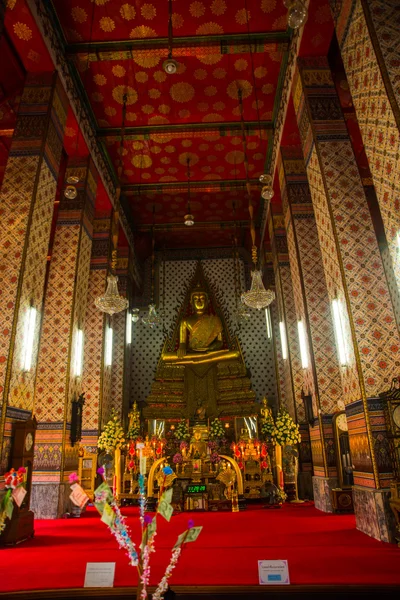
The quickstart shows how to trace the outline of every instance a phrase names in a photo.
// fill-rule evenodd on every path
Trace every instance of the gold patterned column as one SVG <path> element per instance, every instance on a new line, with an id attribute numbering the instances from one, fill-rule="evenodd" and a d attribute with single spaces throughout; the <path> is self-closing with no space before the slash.
<path id="1" fill-rule="evenodd" d="M 97 453 L 97 440 L 101 429 L 103 394 L 104 357 L 104 335 L 106 319 L 105 315 L 95 307 L 94 301 L 105 292 L 107 282 L 108 262 L 110 247 L 111 217 L 111 205 L 109 210 L 96 211 L 93 226 L 93 237 L 85 317 L 85 329 L 88 333 L 85 337 L 82 388 L 86 395 L 86 400 L 83 411 L 82 430 L 82 444 L 86 451 Z M 109 404 L 108 395 L 104 403 Z"/>
<path id="2" fill-rule="evenodd" d="M 32 414 L 37 350 L 40 329 L 41 311 L 51 225 L 62 150 L 62 143 L 67 111 L 67 104 L 65 94 L 60 83 L 52 73 L 28 75 L 22 97 L 0 195 L 0 212 L 2 227 L 2 240 L 0 248 L 0 309 L 2 320 L 0 335 L 0 446 L 2 453 L 0 464 L 0 472 L 7 467 L 12 422 L 17 419 L 27 419 Z M 26 316 L 31 306 L 38 312 L 35 323 L 30 369 L 25 369 L 22 363 L 22 354 L 25 347 L 24 334 Z"/>
<path id="3" fill-rule="evenodd" d="M 347 365 L 342 378 L 349 428 L 355 484 L 364 488 L 354 496 L 358 527 L 381 539 L 389 539 L 390 534 L 384 512 L 385 494 L 372 494 L 376 524 L 383 521 L 388 527 L 375 527 L 372 532 L 372 520 L 365 517 L 366 491 L 386 488 L 392 476 L 390 457 L 382 451 L 377 462 L 376 453 L 386 435 L 383 423 L 383 408 L 377 396 L 388 387 L 390 381 L 400 364 L 400 340 L 380 253 L 367 201 L 329 68 L 325 58 L 299 59 L 299 70 L 295 77 L 293 94 L 322 254 L 325 276 L 330 300 L 338 299 L 342 306 L 343 327 L 347 338 Z"/>
<path id="4" fill-rule="evenodd" d="M 293 405 L 287 404 L 285 407 L 294 420 L 299 424 L 302 438 L 300 446 L 300 457 L 302 473 L 312 473 L 312 463 L 309 432 L 309 428 L 306 419 L 302 397 L 302 393 L 305 381 L 301 361 L 297 327 L 297 320 L 286 234 L 284 226 L 284 219 L 283 214 L 274 214 L 270 213 L 268 222 L 275 273 L 275 284 L 276 288 L 278 323 L 284 323 L 287 346 L 287 357 L 284 358 L 282 334 L 279 327 L 276 335 L 278 354 L 278 359 L 283 366 L 284 376 L 284 385 L 287 392 L 287 398 L 294 398 Z M 292 391 L 290 396 L 290 387 Z"/>
<path id="5" fill-rule="evenodd" d="M 399 160 L 398 154 L 400 145 L 400 88 L 398 71 L 400 62 L 398 4 L 397 0 L 344 0 L 340 3 L 332 2 L 337 34 L 347 78 L 374 184 L 385 231 L 388 248 L 388 264 L 387 273 L 389 286 L 398 289 L 392 295 L 397 322 L 400 323 L 400 304 L 399 295 L 400 269 L 399 250 L 397 234 L 400 230 L 400 195 Z"/>
<path id="6" fill-rule="evenodd" d="M 45 299 L 43 321 L 38 361 L 38 369 L 35 393 L 35 414 L 38 421 L 35 450 L 32 502 L 36 515 L 42 518 L 58 517 L 64 510 L 69 490 L 67 480 L 68 473 L 77 468 L 77 443 L 73 448 L 70 441 L 71 403 L 81 392 L 82 376 L 77 374 L 77 340 L 79 331 L 83 332 L 83 338 L 91 332 L 84 331 L 91 251 L 94 208 L 97 185 L 97 173 L 91 160 L 88 158 L 78 162 L 70 161 L 66 173 L 66 179 L 75 174 L 79 177 L 76 198 L 69 199 L 61 194 Z"/>
<path id="7" fill-rule="evenodd" d="M 342 400 L 342 382 L 335 340 L 333 321 L 329 297 L 324 274 L 323 264 L 316 223 L 301 148 L 281 148 L 278 164 L 280 186 L 284 212 L 293 285 L 298 319 L 303 319 L 303 326 L 306 331 L 309 355 L 309 366 L 307 370 L 307 392 L 313 394 L 315 424 L 310 430 L 314 475 L 325 480 L 314 479 L 314 498 L 317 508 L 331 512 L 333 508 L 329 496 L 326 492 L 327 488 L 337 487 L 337 470 L 332 421 L 333 413 L 338 411 L 337 401 Z"/>

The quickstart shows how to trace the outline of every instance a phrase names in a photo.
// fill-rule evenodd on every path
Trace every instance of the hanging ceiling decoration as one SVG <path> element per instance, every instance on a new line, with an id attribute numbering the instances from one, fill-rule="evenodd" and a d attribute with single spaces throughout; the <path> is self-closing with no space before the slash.
<path id="1" fill-rule="evenodd" d="M 178 67 L 178 62 L 172 58 L 172 52 L 173 30 L 173 24 L 172 19 L 173 15 L 172 4 L 172 0 L 168 0 L 169 4 L 169 10 L 168 33 L 168 58 L 164 61 L 163 66 L 164 71 L 169 75 L 176 74 Z"/>
<path id="2" fill-rule="evenodd" d="M 306 5 L 304 1 L 300 0 L 283 0 L 283 3 L 286 8 L 288 8 L 288 25 L 293 29 L 297 29 L 303 26 L 307 20 L 308 14 Z"/>
<path id="3" fill-rule="evenodd" d="M 275 293 L 271 290 L 265 290 L 262 280 L 262 272 L 257 269 L 258 256 L 257 255 L 256 236 L 254 218 L 254 208 L 252 199 L 251 188 L 248 171 L 248 158 L 246 134 L 244 122 L 243 107 L 242 91 L 239 85 L 238 90 L 239 109 L 241 121 L 241 126 L 243 150 L 246 181 L 246 187 L 248 203 L 248 207 L 250 218 L 250 231 L 252 243 L 252 257 L 254 268 L 252 272 L 252 281 L 251 288 L 248 292 L 244 292 L 241 297 L 243 303 L 252 308 L 262 309 L 267 307 L 275 298 Z"/>
<path id="4" fill-rule="evenodd" d="M 191 215 L 190 193 L 191 193 L 190 186 L 190 158 L 188 155 L 187 162 L 187 169 L 188 191 L 187 213 L 184 217 L 184 224 L 189 227 L 194 225 L 194 217 L 192 213 Z"/>
<path id="5" fill-rule="evenodd" d="M 251 315 L 250 314 L 242 300 L 240 294 L 240 282 L 241 278 L 240 275 L 239 256 L 237 240 L 237 232 L 236 209 L 236 205 L 234 201 L 232 203 L 234 222 L 233 249 L 234 275 L 235 303 L 235 315 L 238 325 L 249 320 Z"/>
<path id="6" fill-rule="evenodd" d="M 117 252 L 118 242 L 119 220 L 119 208 L 121 189 L 119 182 L 117 190 L 114 209 L 111 234 L 112 242 L 111 264 L 110 273 L 107 277 L 107 288 L 104 295 L 95 299 L 95 306 L 101 311 L 111 315 L 118 313 L 128 308 L 129 304 L 127 299 L 119 295 L 118 286 L 118 278 L 115 274 L 117 266 Z M 118 169 L 118 180 L 121 181 L 122 169 L 122 158 L 124 147 L 125 125 L 126 106 L 128 98 L 126 92 L 123 97 L 122 121 L 120 151 L 120 159 Z"/>
<path id="7" fill-rule="evenodd" d="M 148 313 L 142 319 L 143 324 L 153 329 L 157 327 L 161 322 L 161 318 L 156 309 L 156 305 L 154 302 L 154 294 L 155 272 L 155 205 L 153 201 L 153 215 L 152 238 L 152 244 L 151 267 L 151 301 L 148 307 Z"/>

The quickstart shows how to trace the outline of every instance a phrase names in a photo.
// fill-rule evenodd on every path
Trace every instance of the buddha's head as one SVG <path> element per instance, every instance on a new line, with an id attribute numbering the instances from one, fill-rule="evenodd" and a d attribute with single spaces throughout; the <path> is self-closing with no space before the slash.
<path id="1" fill-rule="evenodd" d="M 194 430 L 193 433 L 194 438 L 196 441 L 200 441 L 202 436 L 202 435 L 201 431 L 197 429 L 198 430 Z"/>
<path id="2" fill-rule="evenodd" d="M 207 309 L 209 301 L 208 295 L 206 291 L 202 287 L 199 283 L 196 287 L 191 294 L 191 304 L 193 309 L 195 313 L 199 314 L 203 314 Z"/>

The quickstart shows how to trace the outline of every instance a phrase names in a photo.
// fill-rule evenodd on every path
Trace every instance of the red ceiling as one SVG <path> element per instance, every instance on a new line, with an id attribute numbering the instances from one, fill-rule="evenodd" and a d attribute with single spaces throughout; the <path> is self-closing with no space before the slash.
<path id="1" fill-rule="evenodd" d="M 54 67 L 51 59 L 44 42 L 25 0 L 8 0 L 5 18 L 5 24 L 7 32 L 27 71 L 34 72 L 53 71 Z"/>
<path id="2" fill-rule="evenodd" d="M 62 0 L 53 0 L 67 39 L 71 42 L 76 41 L 89 40 L 96 41 L 164 37 L 168 37 L 168 0 L 129 0 L 94 0 L 84 0 L 69 2 Z M 224 33 L 240 33 L 285 30 L 287 22 L 287 10 L 280 0 L 240 0 L 233 5 L 229 0 L 203 0 L 199 1 L 173 0 L 173 32 L 175 36 L 216 35 Z M 248 11 L 248 21 L 246 17 L 246 4 Z"/>

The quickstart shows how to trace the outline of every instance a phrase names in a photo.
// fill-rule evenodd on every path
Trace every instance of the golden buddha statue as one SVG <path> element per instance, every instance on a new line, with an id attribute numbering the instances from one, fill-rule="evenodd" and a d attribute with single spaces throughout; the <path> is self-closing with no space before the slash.
<path id="1" fill-rule="evenodd" d="M 177 353 L 166 353 L 162 356 L 164 361 L 182 365 L 194 363 L 200 363 L 219 362 L 225 360 L 231 360 L 236 358 L 240 355 L 238 351 L 231 351 L 222 348 L 223 344 L 223 328 L 221 320 L 217 315 L 207 313 L 209 302 L 209 298 L 207 293 L 199 283 L 191 294 L 190 298 L 193 314 L 182 319 L 179 330 L 179 345 Z"/>
<path id="2" fill-rule="evenodd" d="M 206 442 L 202 438 L 202 431 L 199 429 L 194 429 L 193 434 L 194 439 L 191 443 L 189 449 L 189 453 L 192 458 L 195 459 L 203 458 L 207 456 L 207 446 Z"/>

